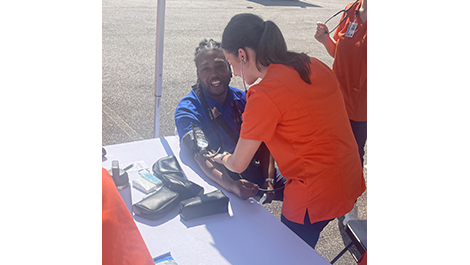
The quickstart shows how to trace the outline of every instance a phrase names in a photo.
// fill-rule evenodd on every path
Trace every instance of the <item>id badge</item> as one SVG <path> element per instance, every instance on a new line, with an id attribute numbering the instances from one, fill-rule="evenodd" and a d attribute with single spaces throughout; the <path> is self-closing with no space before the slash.
<path id="1" fill-rule="evenodd" d="M 350 23 L 350 24 L 346 33 L 345 36 L 348 37 L 352 38 L 357 28 L 358 22 L 357 24 L 355 19 L 354 22 Z"/>

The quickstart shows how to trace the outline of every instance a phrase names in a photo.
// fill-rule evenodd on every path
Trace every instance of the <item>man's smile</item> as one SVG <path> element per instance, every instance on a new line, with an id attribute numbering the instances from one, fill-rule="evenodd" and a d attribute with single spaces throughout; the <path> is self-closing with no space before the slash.
<path id="1" fill-rule="evenodd" d="M 219 80 L 213 80 L 211 83 L 212 86 L 217 87 L 221 84 L 221 81 Z"/>

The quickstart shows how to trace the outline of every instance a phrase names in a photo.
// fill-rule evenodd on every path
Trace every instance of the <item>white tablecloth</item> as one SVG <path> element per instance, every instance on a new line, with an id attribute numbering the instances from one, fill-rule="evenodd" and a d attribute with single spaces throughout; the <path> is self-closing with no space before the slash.
<path id="1" fill-rule="evenodd" d="M 121 166 L 140 161 L 150 169 L 155 161 L 162 157 L 175 154 L 187 178 L 203 187 L 205 193 L 220 189 L 229 197 L 229 214 L 221 214 L 185 221 L 179 217 L 177 209 L 161 219 L 156 221 L 151 221 L 134 215 L 135 221 L 153 258 L 169 251 L 179 265 L 191 264 L 212 265 L 235 264 L 243 265 L 258 264 L 331 264 L 304 242 L 285 226 L 280 221 L 261 205 L 252 199 L 242 200 L 232 194 L 227 192 L 208 178 L 204 174 L 186 152 L 180 152 L 179 138 L 172 136 L 110 146 L 106 146 L 107 154 L 101 165 L 105 168 L 110 168 L 112 160 L 118 160 Z M 131 188 L 133 203 L 138 202 L 146 195 L 137 189 Z M 132 169 L 128 172 L 130 181 L 139 177 L 137 170 Z"/>

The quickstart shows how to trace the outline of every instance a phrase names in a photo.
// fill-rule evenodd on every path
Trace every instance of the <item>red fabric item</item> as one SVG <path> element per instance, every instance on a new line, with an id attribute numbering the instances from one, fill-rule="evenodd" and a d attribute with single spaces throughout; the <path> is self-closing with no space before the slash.
<path id="1" fill-rule="evenodd" d="M 357 12 L 361 6 L 362 0 L 359 0 L 349 11 L 346 19 L 336 29 L 333 37 L 337 43 L 336 45 L 335 58 L 333 66 L 333 70 L 338 78 L 344 97 L 349 117 L 351 120 L 360 122 L 367 121 L 367 21 L 363 22 Z M 357 23 L 356 31 L 352 37 L 347 37 L 346 34 L 351 23 Z M 349 8 L 353 4 L 349 4 L 345 9 Z M 343 15 L 341 19 L 345 16 Z"/>
<path id="2" fill-rule="evenodd" d="M 247 96 L 247 103 L 243 118 L 241 133 L 243 139 L 263 141 L 271 152 L 283 176 L 289 179 L 285 187 L 282 214 L 290 221 L 303 224 L 305 213 L 308 208 L 309 219 L 312 223 L 342 216 L 351 210 L 356 200 L 365 190 L 365 182 L 356 143 L 346 111 L 342 94 L 334 74 L 330 68 L 315 58 L 311 58 L 311 84 L 306 84 L 292 67 L 271 63 L 263 80 L 249 89 Z"/>
<path id="3" fill-rule="evenodd" d="M 367 265 L 367 250 L 362 257 L 358 260 L 358 265 Z"/>
<path id="4" fill-rule="evenodd" d="M 127 208 L 118 191 L 111 176 L 106 169 L 102 168 L 102 265 L 154 265 L 153 260 L 141 235 L 134 221 L 132 216 Z"/>

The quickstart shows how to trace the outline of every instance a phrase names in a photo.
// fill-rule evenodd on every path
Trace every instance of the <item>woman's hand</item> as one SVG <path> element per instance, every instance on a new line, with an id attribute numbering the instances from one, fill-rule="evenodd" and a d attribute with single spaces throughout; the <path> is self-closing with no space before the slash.
<path id="1" fill-rule="evenodd" d="M 330 38 L 329 33 L 328 27 L 323 23 L 321 22 L 317 22 L 317 26 L 316 33 L 314 37 L 321 43 L 324 45 L 328 53 L 334 58 L 335 58 L 336 47 L 336 43 Z"/>
<path id="2" fill-rule="evenodd" d="M 329 32 L 328 27 L 324 24 L 320 22 L 317 22 L 317 24 L 316 33 L 314 37 L 321 43 L 325 45 L 329 38 Z"/>
<path id="3" fill-rule="evenodd" d="M 223 160 L 222 162 L 223 157 L 230 154 L 227 152 L 223 152 L 222 154 L 218 154 L 211 158 L 213 162 L 215 162 L 223 165 Z M 214 152 L 209 151 L 208 154 L 209 155 L 211 156 L 214 155 L 215 152 Z"/>

